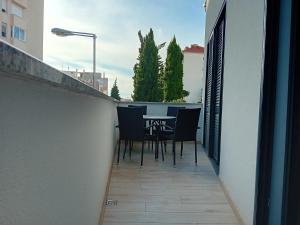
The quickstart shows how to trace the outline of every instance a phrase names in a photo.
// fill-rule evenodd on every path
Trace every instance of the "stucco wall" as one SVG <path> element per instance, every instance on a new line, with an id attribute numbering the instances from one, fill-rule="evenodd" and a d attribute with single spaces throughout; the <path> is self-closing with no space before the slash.
<path id="1" fill-rule="evenodd" d="M 204 54 L 202 53 L 193 53 L 185 52 L 184 54 L 183 67 L 183 74 L 184 72 L 183 80 L 184 90 L 186 90 L 190 92 L 189 96 L 185 97 L 185 101 L 193 103 L 202 102 L 202 98 L 203 76 L 203 60 Z"/>
<path id="2" fill-rule="evenodd" d="M 223 114 L 222 119 L 220 172 L 220 177 L 230 195 L 242 218 L 246 224 L 253 224 L 253 219 L 256 170 L 256 165 L 259 115 L 260 91 L 262 68 L 263 44 L 264 36 L 263 32 L 264 20 L 264 0 L 245 1 L 233 0 L 227 2 L 226 9 L 225 47 L 224 64 Z M 218 0 L 211 0 L 208 6 L 206 24 L 206 45 L 223 2 Z"/>
<path id="3" fill-rule="evenodd" d="M 97 225 L 105 192 L 115 146 L 115 122 L 116 116 L 115 103 L 109 99 L 76 93 L 38 81 L 12 78 L 10 74 L 0 72 L 0 224 L 25 225 L 51 225 L 55 224 L 90 225 Z"/>

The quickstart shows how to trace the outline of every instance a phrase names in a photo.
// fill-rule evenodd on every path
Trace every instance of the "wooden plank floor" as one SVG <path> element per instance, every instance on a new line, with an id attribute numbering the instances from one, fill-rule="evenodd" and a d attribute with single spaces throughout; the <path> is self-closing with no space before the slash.
<path id="1" fill-rule="evenodd" d="M 144 166 L 140 168 L 140 146 L 136 145 L 131 161 L 127 155 L 125 160 L 120 160 L 119 166 L 114 162 L 110 185 L 108 199 L 117 200 L 117 204 L 106 206 L 104 217 L 104 225 L 180 225 L 207 225 L 218 224 L 235 225 L 239 224 L 223 192 L 218 178 L 215 174 L 208 158 L 198 144 L 198 165 L 194 165 L 194 145 L 189 143 L 184 145 L 184 151 L 182 160 L 179 155 L 180 146 L 177 146 L 177 163 L 176 168 L 172 166 L 171 144 L 168 144 L 167 154 L 164 162 L 161 161 L 161 153 L 159 160 L 155 162 L 153 153 L 146 148 L 144 158 Z"/>

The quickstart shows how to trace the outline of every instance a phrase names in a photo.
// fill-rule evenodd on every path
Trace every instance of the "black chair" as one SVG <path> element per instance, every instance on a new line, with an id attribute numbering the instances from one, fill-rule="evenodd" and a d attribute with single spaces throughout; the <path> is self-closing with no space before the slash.
<path id="1" fill-rule="evenodd" d="M 166 124 L 165 122 L 166 127 L 161 131 L 162 133 L 162 137 L 165 137 L 163 138 L 162 138 L 161 142 L 164 141 L 164 148 L 166 153 L 166 137 L 174 133 L 175 124 L 176 120 L 176 118 L 173 120 L 166 120 Z M 185 107 L 178 107 L 168 106 L 167 111 L 167 116 L 170 116 L 177 117 L 178 110 L 183 109 L 185 109 Z M 182 141 L 181 144 L 182 145 L 183 145 Z"/>
<path id="2" fill-rule="evenodd" d="M 141 108 L 143 111 L 143 115 L 147 115 L 147 105 L 141 105 L 143 106 L 139 105 L 128 105 L 129 108 Z"/>
<path id="3" fill-rule="evenodd" d="M 167 110 L 167 116 L 172 116 L 177 117 L 178 110 L 181 109 L 185 109 L 185 107 L 175 107 L 169 106 Z M 172 120 L 168 120 L 166 121 L 166 125 L 170 127 L 175 128 L 175 123 L 176 119 Z"/>
<path id="4" fill-rule="evenodd" d="M 143 110 L 143 115 L 147 115 L 147 105 L 128 105 L 129 108 L 139 108 Z M 133 141 L 130 140 L 129 143 L 129 147 L 131 152 L 133 145 Z M 145 122 L 145 128 L 146 126 L 146 120 Z M 149 124 L 150 126 L 153 124 Z M 150 130 L 149 133 L 147 134 L 150 134 Z"/>
<path id="5" fill-rule="evenodd" d="M 118 118 L 119 122 L 119 141 L 117 161 L 119 164 L 120 152 L 121 140 L 125 140 L 125 147 L 123 155 L 123 159 L 125 157 L 126 149 L 126 145 L 127 141 L 138 141 L 142 142 L 141 161 L 141 167 L 143 164 L 144 142 L 146 140 L 150 139 L 151 137 L 147 134 L 143 117 L 143 109 L 135 107 L 130 108 L 128 107 L 117 107 Z"/>
<path id="6" fill-rule="evenodd" d="M 180 142 L 182 143 L 186 141 L 194 141 L 195 147 L 195 162 L 197 165 L 197 143 L 196 138 L 197 132 L 200 113 L 201 109 L 200 108 L 197 108 L 193 109 L 179 109 L 178 111 L 177 118 L 175 123 L 175 127 L 173 130 L 173 134 L 172 134 L 165 136 L 165 138 L 173 141 L 173 164 L 176 165 L 176 142 Z M 182 158 L 183 145 L 181 145 L 181 156 Z M 168 129 L 172 129 L 172 127 L 167 127 Z"/>

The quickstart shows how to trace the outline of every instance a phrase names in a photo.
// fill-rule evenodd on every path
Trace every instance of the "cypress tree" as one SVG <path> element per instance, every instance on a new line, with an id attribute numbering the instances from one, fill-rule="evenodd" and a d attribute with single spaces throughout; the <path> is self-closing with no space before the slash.
<path id="1" fill-rule="evenodd" d="M 150 31 L 144 38 L 142 35 L 140 30 L 138 33 L 141 44 L 141 46 L 139 49 L 139 54 L 138 61 L 134 67 L 134 78 L 133 76 L 134 84 L 134 91 L 132 96 L 134 101 L 152 101 L 154 102 L 161 101 L 159 90 L 159 65 L 158 61 L 159 61 L 158 49 L 155 44 L 153 31 L 151 28 Z"/>
<path id="2" fill-rule="evenodd" d="M 164 99 L 164 64 L 160 56 L 159 57 L 158 59 L 159 69 L 158 86 L 158 98 L 161 103 Z"/>
<path id="3" fill-rule="evenodd" d="M 111 97 L 116 98 L 114 99 L 120 100 L 121 99 L 119 94 L 119 90 L 117 84 L 117 79 L 115 79 L 115 81 L 111 90 Z"/>
<path id="4" fill-rule="evenodd" d="M 165 75 L 164 94 L 164 100 L 168 102 L 181 99 L 183 98 L 183 55 L 180 46 L 177 44 L 175 36 L 174 37 L 170 43 L 167 50 L 167 55 L 165 67 L 165 72 L 164 77 Z"/>

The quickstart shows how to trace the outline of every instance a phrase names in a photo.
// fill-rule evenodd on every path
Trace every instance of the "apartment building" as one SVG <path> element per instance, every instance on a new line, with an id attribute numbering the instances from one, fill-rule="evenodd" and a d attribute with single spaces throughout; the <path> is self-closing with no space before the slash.
<path id="1" fill-rule="evenodd" d="M 185 99 L 187 102 L 192 103 L 202 102 L 203 90 L 203 75 L 204 53 L 204 49 L 203 47 L 196 44 L 192 44 L 191 47 L 186 47 L 183 51 L 184 58 L 183 63 L 183 80 L 184 90 L 190 91 L 189 92 L 189 94 Z"/>
<path id="2" fill-rule="evenodd" d="M 44 0 L 0 0 L 0 14 L 1 32 L 0 39 L 24 51 L 41 60 L 43 59 L 43 34 Z"/>
<path id="3" fill-rule="evenodd" d="M 107 95 L 108 95 L 108 78 L 105 77 L 105 73 L 95 73 L 95 75 L 94 76 L 93 72 L 88 72 L 82 71 L 84 72 L 74 71 L 61 71 L 64 73 L 74 78 L 75 79 L 77 79 L 86 84 L 90 86 L 93 86 L 93 77 L 94 79 L 94 88 Z"/>

